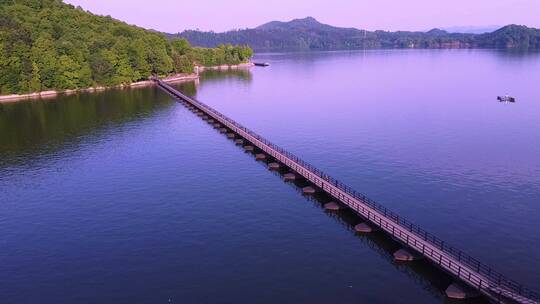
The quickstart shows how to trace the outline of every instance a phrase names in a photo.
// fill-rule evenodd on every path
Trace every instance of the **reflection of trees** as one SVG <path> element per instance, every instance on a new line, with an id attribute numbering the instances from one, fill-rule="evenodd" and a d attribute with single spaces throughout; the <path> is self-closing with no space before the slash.
<path id="1" fill-rule="evenodd" d="M 515 49 L 510 49 L 506 50 L 492 50 L 488 51 L 498 56 L 515 60 L 524 60 L 535 61 L 539 59 L 540 57 L 540 50 Z"/>
<path id="2" fill-rule="evenodd" d="M 250 70 L 242 68 L 240 69 L 216 70 L 206 70 L 200 74 L 200 79 L 196 81 L 182 82 L 171 84 L 185 94 L 192 97 L 196 96 L 198 86 L 207 83 L 217 82 L 230 80 L 235 81 L 239 81 L 248 84 L 252 81 L 252 74 Z"/>
<path id="3" fill-rule="evenodd" d="M 55 151 L 64 147 L 67 140 L 74 139 L 82 135 L 88 134 L 112 124 L 118 125 L 149 116 L 157 110 L 172 105 L 168 96 L 159 92 L 154 88 L 136 88 L 138 89 L 112 90 L 96 93 L 84 93 L 67 96 L 61 95 L 52 100 L 39 100 L 0 104 L 0 166 L 15 161 L 22 155 L 30 156 L 50 151 Z"/>
<path id="4" fill-rule="evenodd" d="M 178 89 L 183 93 L 189 96 L 193 97 L 196 95 L 197 89 L 197 82 L 195 81 L 190 81 L 188 82 L 183 82 L 174 84 L 170 84 L 173 86 Z"/>
<path id="5" fill-rule="evenodd" d="M 217 80 L 228 79 L 233 79 L 248 83 L 252 81 L 252 74 L 249 68 L 238 68 L 240 69 L 218 70 L 206 70 L 200 74 L 201 82 L 208 82 Z"/>

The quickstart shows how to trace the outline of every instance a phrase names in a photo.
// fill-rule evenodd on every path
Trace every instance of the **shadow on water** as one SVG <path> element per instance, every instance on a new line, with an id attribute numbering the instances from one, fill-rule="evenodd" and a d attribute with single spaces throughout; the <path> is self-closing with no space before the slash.
<path id="1" fill-rule="evenodd" d="M 540 50 L 518 49 L 508 49 L 506 50 L 489 50 L 498 56 L 507 58 L 518 59 L 537 60 L 540 55 Z"/>
<path id="2" fill-rule="evenodd" d="M 198 90 L 199 86 L 210 85 L 213 83 L 227 81 L 233 81 L 247 84 L 248 85 L 252 82 L 253 78 L 252 74 L 250 69 L 230 69 L 228 70 L 206 70 L 200 74 L 200 81 L 194 81 L 174 83 L 173 86 L 181 91 L 185 94 L 192 97 L 196 95 Z"/>
<path id="3" fill-rule="evenodd" d="M 454 278 L 425 259 L 411 262 L 399 262 L 394 259 L 393 253 L 404 246 L 399 242 L 383 232 L 377 231 L 370 233 L 356 233 L 354 226 L 366 220 L 351 210 L 343 207 L 337 211 L 329 211 L 324 209 L 324 204 L 330 201 L 336 201 L 331 196 L 323 192 L 318 192 L 313 195 L 306 195 L 302 193 L 302 188 L 311 185 L 307 180 L 297 175 L 297 179 L 289 182 L 283 181 L 301 195 L 315 207 L 320 209 L 325 215 L 341 225 L 356 238 L 371 249 L 378 254 L 379 257 L 389 263 L 398 271 L 404 274 L 425 290 L 429 292 L 435 298 L 440 299 L 443 303 L 478 304 L 490 303 L 488 299 L 483 296 L 462 300 L 456 300 L 446 297 L 445 291 L 449 285 L 455 282 Z M 291 172 L 289 169 L 282 166 L 277 170 L 269 170 L 270 173 L 281 179 L 285 173 Z M 268 163 L 279 161 L 269 156 L 264 160 L 252 159 L 257 162 L 264 168 L 268 169 Z M 244 150 L 242 146 L 236 146 L 245 153 L 255 155 L 263 152 L 257 148 L 253 151 L 249 152 Z"/>
<path id="4" fill-rule="evenodd" d="M 206 83 L 210 83 L 214 81 L 223 81 L 224 79 L 228 79 L 237 80 L 243 82 L 250 83 L 253 79 L 252 73 L 249 68 L 243 68 L 239 69 L 230 69 L 225 71 L 215 70 L 206 70 L 200 74 L 200 78 L 201 82 Z"/>
<path id="5" fill-rule="evenodd" d="M 486 298 L 481 297 L 464 301 L 462 300 L 458 301 L 450 299 L 445 296 L 445 291 L 448 286 L 454 282 L 453 278 L 449 275 L 425 260 L 410 262 L 399 262 L 394 260 L 393 253 L 403 247 L 399 242 L 394 240 L 389 236 L 382 232 L 378 231 L 370 233 L 357 233 L 354 229 L 355 225 L 364 221 L 361 217 L 349 209 L 342 209 L 338 211 L 330 211 L 324 210 L 323 204 L 332 200 L 327 194 L 317 194 L 313 196 L 302 195 L 309 201 L 312 202 L 314 206 L 320 209 L 325 215 L 341 225 L 350 233 L 373 251 L 377 253 L 379 257 L 394 267 L 394 269 L 404 274 L 436 298 L 443 300 L 446 303 L 489 303 Z M 298 184 L 292 184 L 290 185 L 299 190 Z M 300 186 L 305 186 L 301 182 Z"/>
<path id="6" fill-rule="evenodd" d="M 25 164 L 31 159 L 36 159 L 63 149 L 75 148 L 81 141 L 81 137 L 88 135 L 152 116 L 157 112 L 173 105 L 170 98 L 153 87 L 122 90 L 118 89 L 105 91 L 97 93 L 84 93 L 72 95 L 61 95 L 53 99 L 32 100 L 10 103 L 0 104 L 0 168 L 10 165 L 22 164 L 20 160 L 24 159 Z"/>
<path id="7" fill-rule="evenodd" d="M 173 85 L 178 88 L 184 93 L 189 96 L 195 96 L 197 92 L 197 86 L 196 82 L 184 82 L 182 83 L 178 83 Z"/>

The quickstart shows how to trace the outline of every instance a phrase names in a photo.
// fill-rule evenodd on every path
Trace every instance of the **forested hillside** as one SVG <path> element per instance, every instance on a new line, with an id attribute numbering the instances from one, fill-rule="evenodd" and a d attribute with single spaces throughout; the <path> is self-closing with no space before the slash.
<path id="1" fill-rule="evenodd" d="M 152 74 L 164 75 L 174 73 L 191 72 L 195 64 L 206 65 L 237 64 L 249 60 L 253 51 L 248 47 L 224 45 L 214 49 L 192 48 L 185 39 L 167 39 L 164 35 L 126 24 L 108 17 L 95 15 L 57 0 L 0 0 L 0 94 L 35 92 L 53 89 L 75 89 L 101 85 L 106 86 L 125 84 L 148 78 Z"/>
<path id="2" fill-rule="evenodd" d="M 236 30 L 220 33 L 189 30 L 170 36 L 186 38 L 193 44 L 199 46 L 211 47 L 223 43 L 232 43 L 247 44 L 257 51 L 315 50 L 336 50 L 382 48 L 503 48 L 540 49 L 540 30 L 523 26 L 509 25 L 491 33 L 481 34 L 451 33 L 438 29 L 422 32 L 399 31 L 395 32 L 381 31 L 368 31 L 352 28 L 342 28 L 323 24 L 311 17 L 297 19 L 287 22 L 273 21 L 252 29 Z"/>

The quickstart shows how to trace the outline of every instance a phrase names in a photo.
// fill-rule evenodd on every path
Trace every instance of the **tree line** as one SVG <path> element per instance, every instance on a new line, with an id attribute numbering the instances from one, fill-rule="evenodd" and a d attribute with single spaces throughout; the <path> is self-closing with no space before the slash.
<path id="1" fill-rule="evenodd" d="M 229 64 L 238 64 L 249 60 L 253 53 L 250 47 L 224 44 L 214 48 L 194 48 L 184 39 L 168 39 L 162 34 L 126 24 L 107 16 L 97 16 L 85 11 L 81 8 L 66 4 L 59 0 L 0 0 L 0 94 L 24 93 L 51 90 L 76 89 L 98 86 L 112 86 L 147 79 L 152 73 L 163 76 L 174 73 L 191 73 L 195 64 L 206 66 Z"/>
<path id="2" fill-rule="evenodd" d="M 287 22 L 281 22 L 273 21 L 255 28 L 235 30 L 219 33 L 194 30 L 187 30 L 177 34 L 168 34 L 172 37 L 179 37 L 188 39 L 192 44 L 197 46 L 212 47 L 222 43 L 232 42 L 250 45 L 255 51 L 326 50 L 347 50 L 385 48 L 492 48 L 534 50 L 540 49 L 540 30 L 517 25 L 508 25 L 490 33 L 479 34 L 451 33 L 438 29 L 422 32 L 399 31 L 395 32 L 381 31 L 368 31 L 352 28 L 342 28 L 320 23 L 312 17 L 297 19 Z"/>

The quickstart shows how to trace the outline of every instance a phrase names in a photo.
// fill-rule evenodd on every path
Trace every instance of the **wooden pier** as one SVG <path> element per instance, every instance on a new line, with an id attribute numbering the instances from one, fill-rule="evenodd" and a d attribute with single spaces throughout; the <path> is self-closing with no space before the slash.
<path id="1" fill-rule="evenodd" d="M 159 87 L 174 98 L 190 107 L 205 114 L 230 132 L 236 134 L 236 140 L 241 139 L 243 144 L 252 151 L 254 147 L 272 158 L 283 167 L 287 167 L 297 176 L 301 176 L 312 184 L 318 190 L 325 192 L 339 202 L 351 209 L 369 222 L 369 227 L 383 231 L 402 243 L 407 252 L 426 259 L 452 276 L 456 281 L 480 292 L 490 299 L 499 303 L 511 303 L 540 304 L 540 295 L 518 283 L 509 279 L 461 251 L 453 247 L 419 227 L 338 181 L 297 157 L 277 146 L 250 130 L 205 104 L 183 94 L 169 85 L 158 79 L 153 79 Z"/>

